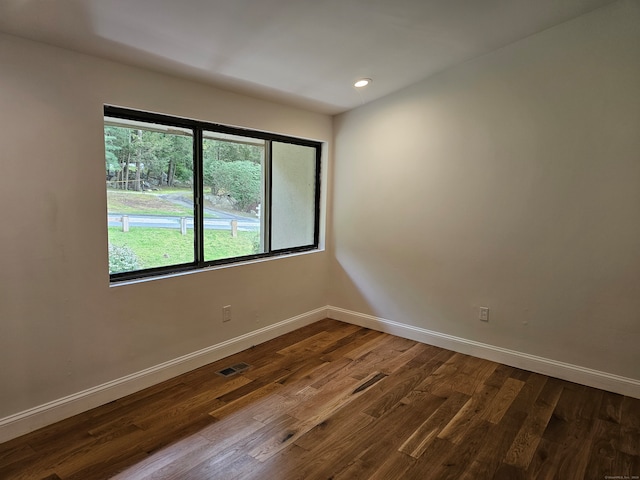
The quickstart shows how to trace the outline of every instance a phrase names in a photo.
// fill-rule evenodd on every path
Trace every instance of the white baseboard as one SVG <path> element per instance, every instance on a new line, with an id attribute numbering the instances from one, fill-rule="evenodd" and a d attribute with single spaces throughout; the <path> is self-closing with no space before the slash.
<path id="1" fill-rule="evenodd" d="M 478 342 L 425 329 L 332 306 L 327 306 L 327 316 L 330 318 L 387 333 L 458 352 L 546 375 L 640 399 L 640 380 L 620 376 L 571 364 Z"/>
<path id="2" fill-rule="evenodd" d="M 325 318 L 329 318 L 361 326 L 477 357 L 636 398 L 640 398 L 640 380 L 633 379 L 482 343 L 332 306 L 326 306 L 297 316 L 126 376 L 106 383 L 0 419 L 0 443 L 125 396 L 223 358 Z"/>
<path id="3" fill-rule="evenodd" d="M 326 308 L 323 307 L 257 330 L 146 369 L 97 386 L 0 419 L 0 443 L 30 432 L 58 421 L 112 401 L 223 358 L 323 319 L 327 318 Z"/>

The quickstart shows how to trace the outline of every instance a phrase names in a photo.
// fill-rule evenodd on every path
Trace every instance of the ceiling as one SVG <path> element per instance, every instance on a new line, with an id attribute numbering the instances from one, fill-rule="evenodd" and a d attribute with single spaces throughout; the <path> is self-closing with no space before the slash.
<path id="1" fill-rule="evenodd" d="M 461 62 L 481 55 L 607 4 L 612 0 L 66 0 L 1 0 L 0 5 L 0 31 L 89 54 L 205 82 L 242 93 L 292 104 L 324 113 L 336 114 L 381 97 Z M 351 84 L 360 77 L 371 77 L 374 83 L 357 91 Z"/>

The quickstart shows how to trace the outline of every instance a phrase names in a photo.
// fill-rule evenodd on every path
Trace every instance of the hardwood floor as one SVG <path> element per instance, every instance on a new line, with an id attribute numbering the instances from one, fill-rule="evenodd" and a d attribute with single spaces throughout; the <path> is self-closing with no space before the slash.
<path id="1" fill-rule="evenodd" d="M 0 445 L 0 479 L 270 479 L 381 479 L 580 479 L 631 478 L 640 475 L 640 400 L 590 388 L 327 319 L 140 392 Z M 241 361 L 252 367 L 227 379 L 214 373 Z"/>

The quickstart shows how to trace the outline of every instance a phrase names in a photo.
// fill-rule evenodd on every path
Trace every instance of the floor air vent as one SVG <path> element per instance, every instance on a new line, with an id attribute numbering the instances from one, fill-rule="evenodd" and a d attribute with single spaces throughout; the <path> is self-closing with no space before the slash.
<path id="1" fill-rule="evenodd" d="M 250 365 L 243 363 L 240 363 L 227 367 L 215 373 L 224 377 L 228 377 L 236 374 L 248 369 Z"/>

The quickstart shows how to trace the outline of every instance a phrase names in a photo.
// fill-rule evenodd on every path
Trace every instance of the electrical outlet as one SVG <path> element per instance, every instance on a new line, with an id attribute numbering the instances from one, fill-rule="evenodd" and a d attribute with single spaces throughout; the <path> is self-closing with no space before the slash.
<path id="1" fill-rule="evenodd" d="M 222 310 L 223 316 L 222 320 L 223 322 L 227 322 L 231 321 L 232 318 L 231 313 L 231 306 L 229 305 L 225 306 L 224 306 Z"/>
<path id="2" fill-rule="evenodd" d="M 479 320 L 486 322 L 490 321 L 489 320 L 489 308 L 487 307 L 480 307 L 479 312 Z"/>

